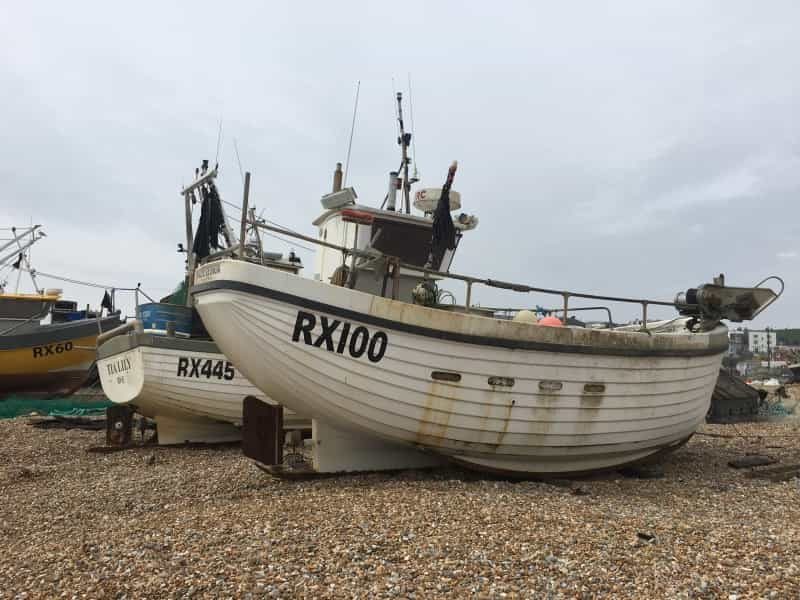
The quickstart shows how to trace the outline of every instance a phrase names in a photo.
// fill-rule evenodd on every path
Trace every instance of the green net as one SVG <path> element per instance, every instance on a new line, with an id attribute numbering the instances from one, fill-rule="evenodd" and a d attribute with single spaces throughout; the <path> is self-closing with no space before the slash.
<path id="1" fill-rule="evenodd" d="M 169 295 L 161 299 L 160 303 L 172 304 L 174 305 L 185 306 L 187 297 L 187 284 L 185 279 L 180 282 L 173 292 Z"/>
<path id="2" fill-rule="evenodd" d="M 96 414 L 104 414 L 106 407 L 111 406 L 111 402 L 101 396 L 88 398 L 79 396 L 63 398 L 36 398 L 21 396 L 12 396 L 0 400 L 0 419 L 16 417 L 36 413 L 41 415 L 62 416 L 84 416 Z"/>

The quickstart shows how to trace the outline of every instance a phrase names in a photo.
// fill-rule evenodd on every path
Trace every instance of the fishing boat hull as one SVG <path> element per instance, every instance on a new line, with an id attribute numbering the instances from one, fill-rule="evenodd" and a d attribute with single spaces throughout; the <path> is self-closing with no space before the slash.
<path id="1" fill-rule="evenodd" d="M 523 476 L 575 474 L 609 469 L 644 460 L 675 448 L 687 440 L 705 417 L 727 342 L 727 330 L 723 325 L 703 335 L 678 329 L 671 333 L 620 332 L 572 328 L 552 328 L 421 307 L 289 275 L 240 261 L 222 260 L 199 268 L 192 292 L 205 325 L 221 349 L 260 390 L 285 406 L 359 435 L 372 436 L 434 452 L 478 469 Z"/>
<path id="2" fill-rule="evenodd" d="M 148 334 L 133 333 L 112 338 L 98 348 L 98 368 L 103 389 L 108 399 L 117 404 L 130 404 L 141 414 L 156 421 L 159 443 L 166 445 L 189 442 L 212 443 L 241 440 L 242 404 L 245 397 L 254 396 L 267 401 L 263 394 L 244 377 L 211 341 Z M 284 428 L 311 428 L 310 421 L 298 417 L 289 410 L 284 417 Z"/>
<path id="3" fill-rule="evenodd" d="M 27 324 L 17 327 L 5 335 L 0 335 L 0 398 L 7 395 L 21 393 L 31 393 L 57 395 L 71 393 L 86 381 L 95 358 L 97 335 L 121 324 L 118 316 L 98 320 L 94 319 L 49 325 Z"/>

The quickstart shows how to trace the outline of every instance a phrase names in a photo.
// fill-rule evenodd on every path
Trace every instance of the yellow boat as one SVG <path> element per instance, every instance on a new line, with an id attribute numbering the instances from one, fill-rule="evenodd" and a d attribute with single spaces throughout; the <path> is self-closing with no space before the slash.
<path id="1" fill-rule="evenodd" d="M 41 294 L 12 294 L 0 292 L 0 398 L 11 393 L 32 392 L 51 394 L 60 394 L 72 392 L 86 380 L 96 354 L 96 339 L 101 331 L 107 331 L 121 324 L 120 316 L 116 315 L 100 319 L 84 318 L 79 320 L 41 324 L 39 320 L 51 312 L 60 295 L 60 290 L 48 290 Z"/>
<path id="2" fill-rule="evenodd" d="M 11 393 L 30 392 L 49 394 L 71 393 L 86 381 L 95 359 L 97 335 L 121 324 L 119 313 L 100 319 L 89 311 L 78 311 L 75 302 L 60 300 L 61 289 L 40 289 L 36 280 L 36 272 L 30 265 L 29 248 L 44 236 L 39 224 L 21 228 L 4 228 L 0 231 L 11 231 L 11 238 L 0 238 L 0 270 L 28 271 L 36 293 L 10 293 L 5 290 L 7 280 L 0 279 L 0 400 Z M 49 316 L 49 323 L 42 322 Z"/>
<path id="3" fill-rule="evenodd" d="M 30 326 L 0 337 L 0 398 L 10 393 L 33 392 L 58 394 L 73 391 L 85 382 L 96 355 L 96 339 L 101 331 L 108 331 L 122 323 L 118 315 L 97 320 L 91 319 L 62 323 Z"/>

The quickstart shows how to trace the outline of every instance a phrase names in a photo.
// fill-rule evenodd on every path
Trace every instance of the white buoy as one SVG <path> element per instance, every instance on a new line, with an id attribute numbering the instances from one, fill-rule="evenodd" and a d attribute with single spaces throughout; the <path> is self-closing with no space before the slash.
<path id="1" fill-rule="evenodd" d="M 535 324 L 538 320 L 535 312 L 528 310 L 521 310 L 511 319 L 515 322 Z"/>

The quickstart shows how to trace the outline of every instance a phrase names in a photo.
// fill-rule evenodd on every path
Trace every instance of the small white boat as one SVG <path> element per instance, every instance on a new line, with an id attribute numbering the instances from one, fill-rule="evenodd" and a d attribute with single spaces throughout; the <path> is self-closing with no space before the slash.
<path id="1" fill-rule="evenodd" d="M 266 402 L 271 402 L 238 371 L 211 341 L 132 331 L 109 339 L 99 347 L 97 365 L 104 393 L 114 403 L 132 405 L 138 413 L 155 420 L 159 445 L 181 444 L 186 442 L 211 443 L 241 440 L 242 404 L 245 397 L 254 396 Z M 310 429 L 310 421 L 296 417 L 291 411 L 285 411 L 284 423 L 286 429 Z"/>
<path id="2" fill-rule="evenodd" d="M 394 451 L 398 444 L 409 451 L 407 463 L 399 454 L 391 466 L 401 468 L 422 462 L 419 456 L 443 457 L 478 469 L 519 476 L 576 474 L 615 468 L 654 457 L 686 442 L 705 418 L 728 340 L 724 318 L 739 321 L 752 318 L 779 295 L 758 285 L 753 288 L 725 288 L 723 278 L 680 294 L 674 302 L 599 296 L 538 288 L 452 274 L 448 271 L 461 236 L 478 222 L 471 216 L 451 216 L 454 163 L 443 188 L 417 194 L 415 204 L 424 215 L 410 215 L 408 165 L 403 148 L 405 212 L 395 209 L 396 172 L 391 174 L 385 210 L 357 204 L 354 190 L 337 188 L 321 200 L 325 211 L 315 222 L 318 247 L 314 280 L 229 257 L 199 266 L 191 292 L 204 323 L 220 348 L 262 392 L 281 404 L 337 430 L 352 443 L 331 470 L 369 469 L 362 456 L 381 452 L 377 439 Z M 528 293 L 556 294 L 563 303 L 563 319 L 553 326 L 524 321 L 531 311 L 486 309 L 472 306 L 470 293 L 476 284 Z M 615 328 L 610 318 L 606 329 L 566 326 L 577 298 L 636 303 L 642 307 L 641 324 Z M 647 320 L 647 308 L 663 304 L 679 310 L 677 318 L 656 322 Z M 454 295 L 438 288 L 448 278 L 466 286 L 465 304 L 455 305 Z M 360 438 L 370 452 L 355 452 Z M 322 440 L 322 447 L 333 453 L 337 447 Z M 289 236 L 295 234 L 261 225 Z"/>
<path id="3" fill-rule="evenodd" d="M 101 384 L 107 397 L 116 404 L 127 404 L 140 414 L 155 421 L 159 444 L 214 443 L 241 440 L 244 398 L 252 396 L 271 404 L 275 404 L 244 377 L 209 337 L 188 297 L 170 297 L 171 301 L 137 306 L 137 318 L 98 339 L 97 362 Z M 222 246 L 240 251 L 240 244 L 232 244 L 233 234 L 227 225 L 219 196 L 214 183 L 217 172 L 204 163 L 194 182 L 181 191 L 186 200 L 187 238 L 187 280 L 193 275 L 199 240 L 205 244 L 204 256 L 217 246 L 218 235 L 226 239 Z M 302 264 L 292 256 L 287 260 L 276 254 L 265 254 L 260 247 L 260 236 L 256 244 L 246 246 L 246 257 L 296 274 Z M 312 423 L 290 411 L 284 411 L 283 429 L 310 429 Z M 197 236 L 193 238 L 191 208 L 197 194 L 200 198 L 202 210 Z M 214 213 L 220 217 L 211 225 Z"/>

